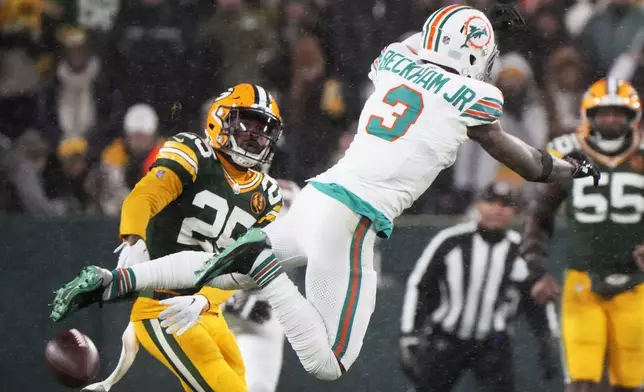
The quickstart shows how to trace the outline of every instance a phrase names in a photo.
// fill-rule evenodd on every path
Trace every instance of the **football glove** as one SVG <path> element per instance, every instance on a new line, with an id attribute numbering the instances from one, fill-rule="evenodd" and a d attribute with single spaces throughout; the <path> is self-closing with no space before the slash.
<path id="1" fill-rule="evenodd" d="M 562 373 L 559 356 L 559 340 L 555 337 L 540 338 L 539 347 L 539 353 L 538 357 L 539 365 L 542 371 L 542 375 L 545 380 L 552 380 L 561 377 Z"/>
<path id="2" fill-rule="evenodd" d="M 564 156 L 562 159 L 572 164 L 575 168 L 573 171 L 572 178 L 582 178 L 592 176 L 594 182 L 594 186 L 597 187 L 600 179 L 600 173 L 598 168 L 593 162 L 587 155 L 583 153 L 578 151 L 574 151 Z"/>
<path id="3" fill-rule="evenodd" d="M 401 337 L 399 341 L 400 345 L 402 368 L 407 377 L 415 383 L 419 383 L 423 370 L 419 358 L 421 343 L 421 338 L 416 334 L 406 334 Z"/>
<path id="4" fill-rule="evenodd" d="M 517 6 L 513 5 L 511 1 L 498 0 L 493 6 L 485 8 L 485 13 L 492 24 L 495 31 L 502 30 L 511 30 L 527 25 Z"/>
<path id="5" fill-rule="evenodd" d="M 159 318 L 161 321 L 161 327 L 166 328 L 166 334 L 172 334 L 176 332 L 176 336 L 181 336 L 188 330 L 197 324 L 201 319 L 201 314 L 208 303 L 208 299 L 202 295 L 195 295 L 193 296 L 179 296 L 163 300 L 159 302 L 160 304 L 170 306 L 159 314 Z"/>
<path id="6" fill-rule="evenodd" d="M 223 308 L 225 312 L 234 315 L 243 320 L 247 320 L 258 324 L 262 324 L 271 319 L 272 310 L 268 301 L 260 299 L 257 295 L 251 294 L 245 291 L 239 290 L 224 304 Z"/>
<path id="7" fill-rule="evenodd" d="M 132 266 L 138 264 L 145 262 L 150 261 L 150 257 L 145 242 L 140 238 L 135 244 L 131 245 L 127 242 L 123 242 L 120 246 L 115 249 L 114 253 L 119 253 L 117 268 L 127 268 Z"/>

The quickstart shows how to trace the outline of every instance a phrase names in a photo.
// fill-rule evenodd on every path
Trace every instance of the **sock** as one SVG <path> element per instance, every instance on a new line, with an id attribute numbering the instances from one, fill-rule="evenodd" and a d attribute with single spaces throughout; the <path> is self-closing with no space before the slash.
<path id="1" fill-rule="evenodd" d="M 298 356 L 304 368 L 311 374 L 320 379 L 329 380 L 337 379 L 343 374 L 338 361 L 332 350 L 324 321 L 316 309 L 299 291 L 286 274 L 280 273 L 264 285 L 262 292 L 268 300 L 277 318 L 282 326 L 285 335 Z"/>
<path id="2" fill-rule="evenodd" d="M 104 276 L 104 282 L 110 282 L 102 294 L 103 300 L 111 300 L 125 295 L 131 292 L 133 292 L 136 286 L 136 278 L 131 268 L 118 268 L 111 271 L 103 270 L 102 271 L 104 275 L 107 271 L 110 275 L 110 277 Z"/>
<path id="3" fill-rule="evenodd" d="M 264 288 L 283 273 L 280 263 L 276 258 L 271 249 L 264 249 L 258 256 L 251 269 L 249 275 L 256 283 L 260 288 Z"/>
<path id="4" fill-rule="evenodd" d="M 181 289 L 194 287 L 196 279 L 196 272 L 202 268 L 204 262 L 213 257 L 212 253 L 193 251 L 184 251 L 147 262 L 135 265 L 129 268 L 119 268 L 110 272 L 106 270 L 112 277 L 104 277 L 106 282 L 110 282 L 103 294 L 103 300 L 113 299 L 131 292 L 149 289 Z"/>

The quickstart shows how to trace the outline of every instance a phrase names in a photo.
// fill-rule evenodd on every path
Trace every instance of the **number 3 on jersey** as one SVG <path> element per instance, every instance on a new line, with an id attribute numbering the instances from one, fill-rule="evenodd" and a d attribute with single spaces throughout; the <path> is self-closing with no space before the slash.
<path id="1" fill-rule="evenodd" d="M 417 120 L 423 110 L 424 106 L 422 94 L 405 85 L 400 85 L 389 90 L 381 100 L 389 106 L 391 111 L 383 116 L 371 115 L 368 121 L 366 128 L 367 133 L 390 142 L 392 142 L 403 136 L 408 130 Z"/>

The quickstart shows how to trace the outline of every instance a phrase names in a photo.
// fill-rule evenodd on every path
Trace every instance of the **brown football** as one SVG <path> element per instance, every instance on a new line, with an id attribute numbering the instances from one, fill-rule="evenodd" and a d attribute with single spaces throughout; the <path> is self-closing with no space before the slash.
<path id="1" fill-rule="evenodd" d="M 46 346 L 45 357 L 48 367 L 57 380 L 62 384 L 69 387 L 76 388 L 84 386 L 97 377 L 99 370 L 100 364 L 98 352 L 93 342 L 85 335 L 75 329 L 71 329 L 57 334 L 55 338 L 49 341 Z"/>

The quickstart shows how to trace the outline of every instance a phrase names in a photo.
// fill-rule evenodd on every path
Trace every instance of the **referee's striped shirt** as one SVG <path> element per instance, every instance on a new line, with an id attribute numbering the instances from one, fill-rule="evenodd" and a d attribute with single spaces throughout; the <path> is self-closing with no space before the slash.
<path id="1" fill-rule="evenodd" d="M 510 230 L 491 236 L 479 231 L 477 222 L 468 222 L 442 230 L 430 242 L 418 260 L 408 280 L 400 329 L 403 334 L 411 333 L 427 326 L 437 327 L 464 340 L 472 339 L 483 340 L 495 331 L 506 331 L 508 321 L 515 316 L 521 299 L 525 299 L 529 272 L 526 263 L 519 255 L 520 233 Z M 532 328 L 551 331 L 557 328 L 554 308 L 550 309 L 552 313 L 549 318 L 544 307 L 532 306 L 528 314 Z M 533 325 L 534 317 L 538 319 L 539 326 Z"/>

